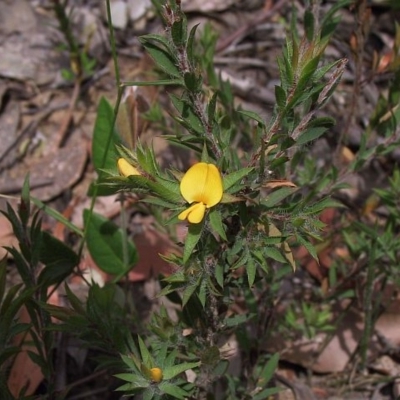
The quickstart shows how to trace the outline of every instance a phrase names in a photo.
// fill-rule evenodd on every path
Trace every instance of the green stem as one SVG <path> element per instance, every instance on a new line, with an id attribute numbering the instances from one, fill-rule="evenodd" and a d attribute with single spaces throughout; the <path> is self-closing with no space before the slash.
<path id="1" fill-rule="evenodd" d="M 368 347 L 372 332 L 373 326 L 373 307 L 372 303 L 373 287 L 375 275 L 375 252 L 376 242 L 374 238 L 369 256 L 369 262 L 367 266 L 367 273 L 366 284 L 364 290 L 364 304 L 365 324 L 363 334 L 360 343 L 361 365 L 361 370 L 364 370 L 366 368 Z"/>
<path id="2" fill-rule="evenodd" d="M 112 55 L 117 85 L 119 89 L 121 85 L 120 78 L 120 74 L 117 56 L 116 45 L 114 30 L 112 24 L 112 23 L 112 22 L 110 0 L 106 0 L 107 12 L 107 18 L 109 30 Z"/>
<path id="3" fill-rule="evenodd" d="M 107 16 L 110 34 L 110 41 L 112 53 L 112 57 L 114 62 L 114 66 L 116 78 L 117 93 L 117 97 L 114 109 L 114 113 L 113 117 L 112 126 L 106 145 L 106 149 L 104 153 L 101 165 L 104 166 L 108 155 L 108 151 L 111 145 L 114 130 L 118 113 L 122 98 L 124 87 L 121 85 L 119 68 L 118 64 L 116 46 L 115 38 L 112 23 L 111 15 L 110 0 L 107 0 L 106 4 L 107 6 Z M 90 208 L 90 212 L 87 225 L 84 228 L 84 233 L 83 240 L 81 241 L 78 253 L 79 257 L 81 257 L 87 233 L 87 228 L 90 224 L 90 220 L 95 203 L 98 193 L 98 186 L 96 185 L 94 189 L 93 194 L 91 201 Z M 101 179 L 103 172 L 99 171 L 99 179 Z"/>

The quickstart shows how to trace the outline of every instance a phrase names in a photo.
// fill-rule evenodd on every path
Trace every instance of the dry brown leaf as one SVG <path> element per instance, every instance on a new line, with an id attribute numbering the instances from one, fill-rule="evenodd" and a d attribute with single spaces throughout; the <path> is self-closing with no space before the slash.
<path id="1" fill-rule="evenodd" d="M 21 345 L 22 351 L 15 357 L 8 379 L 8 386 L 11 393 L 15 398 L 19 398 L 19 394 L 22 389 L 26 387 L 25 395 L 32 395 L 40 384 L 44 377 L 39 366 L 32 361 L 27 352 L 28 350 L 37 354 L 37 349 L 32 345 L 28 344 L 33 342 L 31 337 L 28 333 L 25 337 L 21 334 L 17 336 L 14 344 L 18 346 Z M 19 320 L 22 323 L 30 323 L 30 317 L 25 307 L 20 309 Z"/>
<path id="2" fill-rule="evenodd" d="M 295 341 L 286 340 L 282 335 L 277 335 L 272 337 L 269 343 L 265 344 L 268 351 L 277 351 L 281 352 L 281 359 L 310 369 L 319 373 L 330 373 L 343 371 L 357 347 L 363 331 L 363 319 L 361 313 L 355 310 L 350 310 L 339 324 L 335 333 L 330 341 L 320 354 L 318 354 L 322 344 L 326 338 L 327 334 L 319 334 L 312 339 L 303 338 Z"/>
<path id="3" fill-rule="evenodd" d="M 280 244 L 276 245 L 277 247 L 281 249 L 285 257 L 292 267 L 293 271 L 297 270 L 296 269 L 296 263 L 289 245 L 286 241 L 285 241 Z M 280 231 L 274 224 L 270 223 L 268 226 L 268 233 L 269 237 L 281 237 L 282 235 Z"/>
<path id="4" fill-rule="evenodd" d="M 378 319 L 375 328 L 387 341 L 391 346 L 396 347 L 400 346 L 400 299 L 398 298 L 390 304 L 385 313 L 383 313 Z"/>
<path id="5" fill-rule="evenodd" d="M 32 338 L 30 334 L 18 334 L 14 340 L 14 345 L 21 346 L 21 351 L 18 353 L 13 362 L 8 379 L 8 386 L 11 393 L 15 398 L 19 398 L 19 394 L 22 389 L 26 389 L 25 395 L 28 396 L 34 394 L 34 393 L 44 377 L 41 371 L 40 366 L 32 361 L 28 354 L 28 350 L 38 354 L 36 347 L 34 347 Z M 29 314 L 24 305 L 20 310 L 18 318 L 20 323 L 24 323 L 29 324 L 31 321 Z M 59 300 L 58 291 L 54 291 L 49 299 L 49 304 L 58 305 Z"/>
<path id="6" fill-rule="evenodd" d="M 18 247 L 18 240 L 15 238 L 12 227 L 8 219 L 2 214 L 0 214 L 0 259 L 2 259 L 7 253 L 6 248 L 5 250 L 3 246 L 12 247 Z"/>
<path id="7" fill-rule="evenodd" d="M 392 50 L 391 51 L 383 55 L 379 60 L 376 70 L 377 73 L 382 73 L 386 72 L 389 67 L 393 61 L 394 57 L 394 54 Z"/>
<path id="8" fill-rule="evenodd" d="M 263 187 L 272 189 L 280 187 L 297 187 L 294 183 L 286 180 L 271 180 L 264 184 L 263 183 Z"/>
<path id="9" fill-rule="evenodd" d="M 342 146 L 340 153 L 341 159 L 342 164 L 348 165 L 350 163 L 354 160 L 355 156 L 353 152 L 346 146 Z"/>
<path id="10" fill-rule="evenodd" d="M 151 217 L 143 221 L 143 227 L 142 232 L 134 236 L 134 241 L 138 251 L 139 261 L 129 274 L 129 281 L 137 281 L 146 280 L 152 276 L 156 277 L 160 274 L 165 275 L 169 275 L 174 272 L 174 268 L 170 264 L 160 257 L 160 255 L 169 255 L 172 253 L 178 254 L 180 252 L 180 248 L 176 246 L 166 234 L 155 229 L 151 223 L 152 218 Z"/>

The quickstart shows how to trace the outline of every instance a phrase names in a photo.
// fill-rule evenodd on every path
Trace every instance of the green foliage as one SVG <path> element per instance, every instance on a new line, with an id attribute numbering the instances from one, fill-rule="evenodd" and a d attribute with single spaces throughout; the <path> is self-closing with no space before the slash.
<path id="1" fill-rule="evenodd" d="M 213 339 L 222 336 L 227 330 L 244 325 L 257 315 L 257 310 L 217 321 L 218 309 L 244 290 L 243 284 L 250 289 L 274 278 L 272 266 L 277 263 L 296 268 L 291 248 L 294 241 L 301 244 L 317 259 L 317 254 L 312 241 L 319 238 L 318 232 L 325 226 L 316 218 L 326 207 L 335 207 L 339 204 L 328 198 L 319 199 L 314 191 L 305 197 L 294 183 L 270 184 L 270 175 L 284 177 L 284 170 L 296 169 L 299 162 L 296 151 L 323 135 L 335 122 L 330 118 L 317 116 L 317 112 L 330 98 L 343 72 L 345 59 L 325 65 L 321 63 L 327 43 L 330 19 L 324 22 L 324 35 L 320 37 L 313 15 L 308 11 L 305 17 L 306 37 L 300 40 L 295 35 L 289 40 L 279 61 L 281 84 L 276 87 L 276 106 L 272 118 L 267 122 L 256 113 L 234 108 L 231 86 L 215 75 L 213 64 L 216 37 L 207 25 L 199 42 L 195 41 L 196 25 L 188 34 L 186 20 L 178 3 L 172 2 L 159 9 L 166 24 L 166 36 L 152 34 L 141 37 L 140 41 L 164 76 L 162 81 L 176 84 L 177 90 L 169 95 L 172 104 L 175 108 L 174 120 L 180 127 L 166 137 L 171 142 L 194 152 L 202 162 L 211 163 L 218 167 L 222 176 L 223 195 L 220 203 L 206 211 L 201 223 L 189 223 L 182 254 L 165 258 L 177 266 L 176 273 L 164 278 L 162 295 L 175 297 L 182 309 L 182 320 L 190 326 L 197 326 L 198 336 L 206 350 L 201 358 L 203 369 L 207 365 L 217 366 L 221 360 L 209 335 L 211 329 Z M 162 170 L 158 165 L 152 149 L 144 149 L 139 142 L 134 149 L 122 149 L 119 154 L 140 171 L 141 176 L 118 177 L 115 173 L 107 171 L 100 185 L 113 185 L 113 190 L 125 190 L 143 194 L 146 203 L 165 208 L 170 213 L 169 224 L 176 222 L 176 218 L 187 206 L 180 192 L 182 172 Z M 137 360 L 134 375 L 118 375 L 129 383 L 119 390 L 142 392 L 145 398 L 156 398 L 160 390 L 176 398 L 183 398 L 184 394 L 174 387 L 158 385 L 157 390 L 147 381 Z M 313 336 L 317 330 L 328 330 L 328 313 L 316 312 L 304 304 L 303 310 L 307 323 L 307 336 Z M 178 339 L 166 315 L 157 317 L 156 335 L 172 343 Z M 251 152 L 241 158 L 231 144 L 234 138 L 251 142 Z M 262 387 L 252 388 L 255 398 L 263 398 L 275 392 L 273 388 Z M 275 357 L 268 365 L 265 382 L 269 380 L 277 362 Z M 152 368 L 151 358 L 141 345 L 143 363 Z M 160 115 L 152 113 L 150 120 L 167 123 Z M 185 342 L 186 352 L 195 351 L 196 347 L 192 342 Z M 206 77 L 212 93 L 206 93 L 203 82 Z M 242 133 L 251 131 L 258 133 L 250 139 Z M 165 324 L 170 327 L 167 336 L 160 327 Z"/>
<path id="2" fill-rule="evenodd" d="M 129 272 L 138 261 L 138 257 L 136 249 L 132 242 L 128 242 L 126 251 L 124 254 L 124 232 L 115 224 L 106 218 L 93 212 L 89 212 L 89 210 L 85 210 L 84 215 L 86 235 L 86 243 L 92 257 L 98 266 L 105 272 L 121 277 Z"/>
<path id="3" fill-rule="evenodd" d="M 114 130 L 114 111 L 112 107 L 106 99 L 102 98 L 100 101 L 97 112 L 97 116 L 93 133 L 92 150 L 92 154 L 93 164 L 97 172 L 100 173 L 103 169 L 111 171 L 115 173 L 117 172 L 116 162 L 118 154 L 116 150 L 116 145 L 120 144 L 121 140 L 118 135 Z"/>
<path id="4" fill-rule="evenodd" d="M 86 76 L 94 74 L 94 68 L 96 64 L 95 60 L 90 58 L 86 49 L 88 45 L 87 43 L 82 49 L 79 44 L 78 39 L 74 36 L 71 24 L 71 15 L 67 13 L 68 0 L 63 2 L 59 1 L 55 1 L 53 5 L 54 12 L 59 24 L 59 29 L 65 40 L 65 44 L 60 45 L 60 49 L 69 51 L 70 61 L 70 69 L 64 69 L 61 71 L 64 79 L 69 80 L 75 80 L 79 82 Z"/>
<path id="5" fill-rule="evenodd" d="M 287 310 L 285 317 L 285 324 L 289 330 L 300 332 L 305 337 L 312 340 L 318 332 L 327 332 L 332 331 L 336 328 L 332 324 L 332 314 L 328 308 L 318 308 L 312 305 L 308 305 L 302 301 L 300 310 L 292 307 Z"/>
<path id="6" fill-rule="evenodd" d="M 19 242 L 19 249 L 9 248 L 23 283 L 4 292 L 5 263 L 0 264 L 0 350 L 0 364 L 14 355 L 19 349 L 11 344 L 16 334 L 29 331 L 39 352 L 31 357 L 44 370 L 51 387 L 54 379 L 51 351 L 54 331 L 76 336 L 82 345 L 95 349 L 98 368 L 107 369 L 124 384 L 117 389 L 125 395 L 139 395 L 144 399 L 215 398 L 215 382 L 222 382 L 220 389 L 226 399 L 266 399 L 279 391 L 273 379 L 280 354 L 269 355 L 261 346 L 271 332 L 265 330 L 265 316 L 274 306 L 280 283 L 285 275 L 297 267 L 292 249 L 301 244 L 316 261 L 319 256 L 316 247 L 325 226 L 318 217 L 327 208 L 341 206 L 328 195 L 339 187 L 337 170 L 320 171 L 306 149 L 335 123 L 331 118 L 320 116 L 319 112 L 331 98 L 345 67 L 346 59 L 324 64 L 324 51 L 337 22 L 336 11 L 350 2 L 339 1 L 321 23 L 309 9 L 304 16 L 305 35 L 301 40 L 295 32 L 288 39 L 278 63 L 280 82 L 275 88 L 276 105 L 268 122 L 258 114 L 235 106 L 231 85 L 215 73 L 213 65 L 217 36 L 208 24 L 197 38 L 197 25 L 189 30 L 178 0 L 156 5 L 166 25 L 165 35 L 147 34 L 138 39 L 153 60 L 161 79 L 150 82 L 120 82 L 113 34 L 111 40 L 116 69 L 118 98 L 114 109 L 103 97 L 100 101 L 93 134 L 92 161 L 98 177 L 89 191 L 92 201 L 91 210 L 84 210 L 84 232 L 36 199 L 31 201 L 83 238 L 78 255 L 69 247 L 41 229 L 40 213 L 32 211 L 28 183 L 24 188 L 18 213 L 9 206 L 6 213 Z M 186 220 L 187 232 L 175 253 L 162 257 L 176 268 L 170 276 L 160 277 L 161 293 L 176 305 L 177 311 L 173 319 L 163 307 L 152 313 L 150 322 L 140 319 L 127 289 L 118 283 L 138 262 L 137 250 L 128 237 L 125 223 L 121 228 L 112 221 L 93 212 L 96 196 L 117 193 L 123 205 L 125 197 L 133 195 L 140 211 L 152 214 L 163 231 L 173 232 L 179 220 Z M 144 117 L 167 133 L 164 138 L 188 152 L 194 158 L 217 169 L 217 180 L 200 171 L 189 185 L 189 196 L 184 195 L 182 180 L 187 172 L 161 166 L 153 148 L 138 141 L 129 149 L 115 126 L 124 86 L 166 85 L 170 87 L 169 98 L 173 111 L 168 117 L 159 103 L 153 106 Z M 48 305 L 48 290 L 51 285 L 59 286 L 75 271 L 85 244 L 99 269 L 115 276 L 113 282 L 102 286 L 90 281 L 87 299 L 83 301 L 65 284 L 68 306 Z M 323 305 L 319 309 L 303 301 L 300 309 L 290 308 L 285 316 L 284 329 L 297 331 L 309 338 L 332 329 L 330 309 Z M 400 97 L 394 88 L 387 99 L 382 100 L 372 121 L 386 138 L 397 116 L 394 108 Z M 247 361 L 238 377 L 227 373 L 229 362 L 221 343 L 231 336 L 237 340 L 239 350 Z M 381 239 L 377 240 L 373 251 L 374 261 L 383 258 L 384 252 L 397 261 L 397 242 L 389 239 L 397 222 L 391 221 Z M 396 215 L 400 174 L 395 172 L 391 191 L 375 191 Z M 369 149 L 365 140 L 353 170 L 363 165 L 374 151 L 384 154 L 384 149 Z M 32 322 L 28 327 L 14 319 L 21 306 L 27 306 Z M 344 232 L 355 254 L 365 247 L 366 240 L 359 244 L 350 233 Z M 185 212 L 197 205 L 201 222 L 190 222 Z M 373 232 L 361 224 L 358 240 L 363 240 Z M 126 174 L 118 165 L 121 157 L 131 166 Z M 239 313 L 233 304 L 239 297 L 244 304 Z M 386 126 L 383 117 L 389 108 L 393 111 Z M 73 39 L 69 38 L 71 51 L 79 52 Z M 71 27 L 64 24 L 60 27 L 67 35 Z M 59 10 L 58 19 L 65 22 L 65 15 Z M 188 381 L 187 374 L 194 375 L 194 383 Z M 217 199 L 213 198 L 220 190 L 224 193 Z M 255 339 L 253 329 L 261 335 Z M 50 315 L 59 321 L 53 324 Z"/>
<path id="7" fill-rule="evenodd" d="M 35 351 L 28 351 L 29 356 L 35 364 L 39 366 L 45 378 L 48 382 L 50 392 L 55 388 L 54 374 L 54 366 L 52 360 L 52 356 L 54 341 L 54 334 L 49 329 L 51 322 L 49 314 L 45 312 L 39 304 L 47 302 L 51 287 L 59 284 L 69 275 L 79 262 L 79 257 L 66 245 L 41 229 L 41 219 L 37 211 L 32 214 L 29 187 L 28 177 L 25 181 L 18 210 L 16 212 L 8 203 L 7 211 L 3 213 L 11 223 L 14 234 L 18 241 L 18 247 L 4 247 L 13 257 L 21 282 L 7 289 L 5 281 L 6 277 L 6 259 L 1 260 L 0 266 L 0 382 L 3 383 L 6 362 L 10 362 L 21 349 L 15 340 L 19 334 L 29 334 Z M 24 324 L 18 320 L 19 313 L 24 306 L 31 320 Z"/>

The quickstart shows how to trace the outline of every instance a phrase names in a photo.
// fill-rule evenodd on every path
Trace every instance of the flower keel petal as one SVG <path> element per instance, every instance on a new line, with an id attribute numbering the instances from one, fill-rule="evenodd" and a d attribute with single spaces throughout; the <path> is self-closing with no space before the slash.
<path id="1" fill-rule="evenodd" d="M 199 223 L 203 220 L 206 208 L 206 206 L 202 203 L 195 203 L 187 209 L 182 212 L 178 215 L 178 219 L 183 220 L 187 219 L 191 223 Z"/>

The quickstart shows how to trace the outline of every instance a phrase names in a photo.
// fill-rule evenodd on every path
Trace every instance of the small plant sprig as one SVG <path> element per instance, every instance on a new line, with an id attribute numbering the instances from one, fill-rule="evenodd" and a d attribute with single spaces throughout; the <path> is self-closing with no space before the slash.
<path id="1" fill-rule="evenodd" d="M 6 361 L 15 362 L 23 348 L 27 353 L 33 363 L 39 366 L 48 386 L 49 393 L 54 393 L 56 389 L 56 383 L 57 367 L 53 361 L 54 341 L 54 332 L 49 328 L 52 324 L 50 315 L 43 306 L 48 303 L 50 295 L 72 272 L 79 262 L 79 258 L 73 250 L 50 234 L 42 230 L 41 225 L 40 210 L 32 211 L 29 187 L 29 176 L 25 181 L 19 206 L 17 212 L 8 204 L 6 212 L 1 211 L 11 223 L 14 234 L 18 241 L 18 247 L 4 247 L 13 257 L 21 282 L 14 285 L 6 292 L 5 278 L 6 274 L 6 265 L 4 259 L 0 266 L 0 332 L 0 381 L 3 395 L 9 392 L 5 383 L 4 367 Z M 28 321 L 22 322 L 19 318 L 22 308 L 26 311 Z M 18 334 L 22 335 L 18 346 L 12 341 Z M 21 399 L 25 389 L 20 393 L 11 394 Z"/>
<path id="2" fill-rule="evenodd" d="M 285 51 L 279 61 L 281 82 L 275 92 L 277 102 L 272 118 L 266 123 L 257 113 L 235 109 L 223 89 L 230 87 L 208 69 L 205 76 L 196 51 L 198 47 L 195 39 L 197 26 L 188 31 L 186 17 L 181 9 L 180 1 L 172 1 L 158 7 L 165 24 L 165 35 L 150 34 L 140 37 L 140 41 L 164 76 L 153 84 L 174 85 L 176 89 L 168 95 L 177 113 L 171 118 L 182 127 L 164 138 L 196 154 L 199 161 L 186 171 L 164 170 L 159 166 L 152 149 L 137 142 L 134 148 L 126 148 L 117 133 L 111 141 L 112 147 L 104 165 L 97 167 L 102 177 L 97 183 L 99 190 L 130 191 L 141 195 L 141 202 L 153 207 L 161 207 L 167 210 L 165 223 L 170 224 L 186 221 L 188 229 L 181 254 L 164 257 L 175 266 L 176 272 L 164 278 L 161 294 L 178 300 L 182 309 L 182 322 L 195 332 L 196 341 L 176 337 L 186 357 L 198 357 L 201 374 L 207 373 L 207 381 L 213 380 L 211 371 L 224 364 L 216 343 L 234 327 L 240 326 L 253 318 L 250 312 L 239 318 L 220 311 L 231 305 L 232 299 L 243 294 L 243 285 L 261 289 L 274 273 L 274 264 L 287 265 L 294 269 L 296 265 L 291 249 L 294 243 L 303 244 L 316 259 L 317 255 L 311 240 L 318 239 L 318 232 L 324 225 L 316 218 L 322 210 L 337 203 L 329 198 L 319 199 L 314 195 L 306 196 L 289 177 L 300 161 L 298 149 L 321 136 L 333 123 L 333 119 L 317 117 L 318 110 L 326 104 L 338 84 L 347 60 L 339 60 L 327 65 L 320 65 L 332 27 L 318 30 L 313 19 L 307 18 L 307 36 L 299 40 L 295 35 L 287 40 Z M 232 138 L 240 135 L 248 141 L 252 136 L 251 150 L 239 157 L 237 148 L 232 146 Z M 233 121 L 238 121 L 255 133 L 251 135 L 238 132 Z M 196 394 L 209 390 L 209 385 L 197 381 Z M 211 77 L 212 87 L 205 88 L 205 77 Z M 96 158 L 96 129 L 93 152 Z M 225 117 L 228 109 L 234 116 Z M 177 344 L 173 341 L 169 343 L 171 349 Z M 157 348 L 157 335 L 152 348 Z M 120 83 L 141 85 L 141 82 Z M 213 52 L 207 55 L 212 60 Z"/>
<path id="3" fill-rule="evenodd" d="M 70 70 L 62 70 L 63 74 L 66 79 L 75 80 L 79 82 L 84 78 L 85 74 L 89 75 L 93 73 L 93 69 L 95 65 L 95 60 L 89 58 L 86 48 L 82 49 L 79 44 L 77 39 L 74 34 L 71 24 L 71 17 L 67 12 L 67 8 L 69 0 L 53 0 L 54 6 L 53 6 L 56 17 L 59 23 L 59 29 L 65 38 L 66 44 L 70 57 Z"/>

